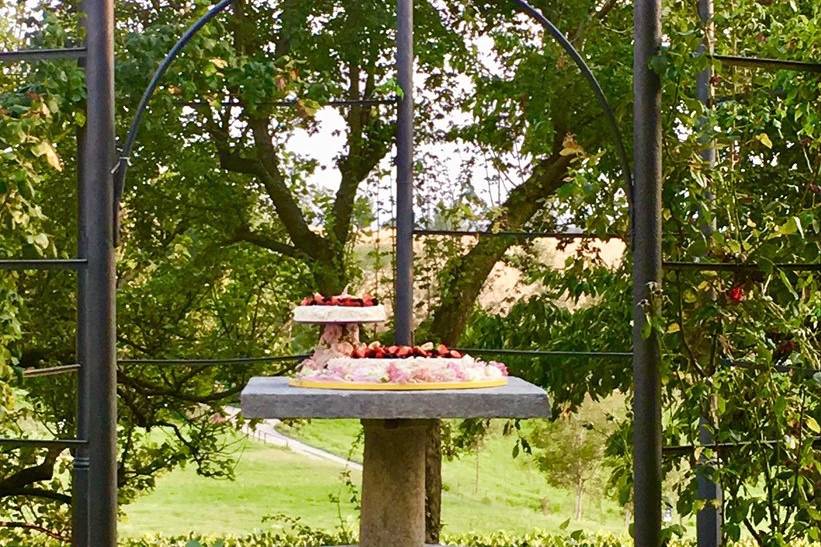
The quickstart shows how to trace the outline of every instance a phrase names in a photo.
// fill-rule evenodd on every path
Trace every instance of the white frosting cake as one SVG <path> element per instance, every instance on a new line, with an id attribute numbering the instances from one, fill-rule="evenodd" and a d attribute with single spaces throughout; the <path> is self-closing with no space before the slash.
<path id="1" fill-rule="evenodd" d="M 480 361 L 466 355 L 458 358 L 448 357 L 371 358 L 336 357 L 329 359 L 324 367 L 319 365 L 310 359 L 303 363 L 303 367 L 298 374 L 299 378 L 319 381 L 373 383 L 416 384 L 438 382 L 467 383 L 503 379 L 508 374 L 505 366 L 501 363 Z"/>
<path id="2" fill-rule="evenodd" d="M 378 304 L 379 305 L 357 307 L 347 306 L 319 305 L 302 305 L 295 308 L 293 315 L 294 321 L 301 323 L 373 323 L 386 321 L 387 317 L 384 305 Z"/>

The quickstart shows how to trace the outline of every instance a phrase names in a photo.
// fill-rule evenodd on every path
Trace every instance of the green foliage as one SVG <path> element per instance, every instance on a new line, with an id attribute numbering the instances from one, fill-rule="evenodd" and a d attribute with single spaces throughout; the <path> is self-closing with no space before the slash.
<path id="1" fill-rule="evenodd" d="M 816 185 L 821 157 L 821 140 L 817 131 L 818 112 L 817 79 L 803 73 L 737 70 L 713 65 L 716 96 L 722 98 L 712 110 L 703 109 L 684 86 L 705 63 L 692 64 L 690 54 L 698 39 L 681 19 L 667 22 L 671 38 L 664 68 L 666 92 L 679 104 L 665 126 L 665 256 L 671 260 L 752 263 L 761 268 L 729 273 L 670 273 L 665 279 L 663 315 L 657 321 L 668 356 L 665 361 L 665 442 L 674 446 L 698 439 L 699 417 L 704 416 L 715 442 L 749 442 L 743 447 L 724 451 L 698 450 L 683 460 L 668 460 L 667 469 L 702 471 L 724 486 L 727 536 L 737 539 L 745 529 L 763 545 L 785 545 L 799 538 L 819 539 L 821 523 L 815 515 L 821 477 L 818 450 L 811 447 L 821 407 L 821 385 L 811 377 L 821 366 L 819 331 L 819 288 L 817 275 L 778 269 L 776 263 L 818 263 L 821 210 Z M 772 54 L 796 59 L 817 57 L 820 8 L 815 2 L 774 3 L 765 8 L 758 2 L 742 2 L 730 10 L 717 8 L 718 52 Z M 694 479 L 677 484 L 679 513 L 694 514 L 705 502 L 696 499 Z M 712 168 L 698 157 L 700 149 L 711 140 L 718 150 L 717 162 Z"/>
<path id="2" fill-rule="evenodd" d="M 652 330 L 662 336 L 665 445 L 699 444 L 699 422 L 706 416 L 707 429 L 718 443 L 750 443 L 741 447 L 717 450 L 699 448 L 682 458 L 665 457 L 665 471 L 673 481 L 668 492 L 680 515 L 693 515 L 706 503 L 696 497 L 695 473 L 704 472 L 725 487 L 726 534 L 733 540 L 749 532 L 760 545 L 782 545 L 821 534 L 817 511 L 819 477 L 818 424 L 821 404 L 818 276 L 814 273 L 777 268 L 778 263 L 818 263 L 821 258 L 819 180 L 821 165 L 818 82 L 810 73 L 732 69 L 697 55 L 704 33 L 688 2 L 674 2 L 664 7 L 665 47 L 653 63 L 664 84 L 664 258 L 671 261 L 732 262 L 757 265 L 737 272 L 668 272 L 654 302 L 645 303 Z M 626 351 L 630 345 L 629 263 L 605 269 L 588 257 L 571 257 L 564 271 L 532 264 L 535 254 L 526 246 L 527 255 L 519 264 L 530 280 L 542 281 L 544 292 L 514 305 L 506 316 L 478 313 L 465 334 L 470 345 L 542 349 Z M 716 52 L 727 53 L 811 60 L 818 58 L 820 11 L 816 2 L 761 3 L 753 0 L 716 5 Z M 560 201 L 545 207 L 593 233 L 619 231 L 625 226 L 617 175 L 608 169 L 609 156 L 587 155 L 557 192 Z M 513 371 L 550 387 L 556 411 L 577 406 L 589 392 L 595 398 L 617 388 L 629 392 L 631 381 L 629 360 L 557 360 L 525 358 L 509 360 Z M 621 501 L 628 504 L 632 488 L 629 417 L 608 441 L 607 451 L 616 472 L 610 483 L 621 490 Z M 695 95 L 696 76 L 709 65 L 714 71 L 715 103 L 706 109 Z M 717 145 L 717 163 L 711 167 L 699 155 L 710 141 Z M 613 78 L 616 69 L 598 73 Z"/>
<path id="3" fill-rule="evenodd" d="M 269 532 L 236 538 L 206 538 L 195 535 L 178 538 L 168 538 L 156 537 L 126 541 L 122 547 L 272 547 L 276 546 L 299 547 L 317 547 L 325 545 L 344 545 L 347 540 L 334 533 L 306 530 L 295 532 Z M 565 535 L 555 535 L 537 531 L 529 534 L 513 534 L 501 531 L 488 534 L 465 534 L 445 536 L 444 541 L 448 544 L 458 545 L 466 547 L 625 547 L 632 545 L 633 539 L 621 536 L 588 534 L 578 531 Z M 669 547 L 695 547 L 694 541 L 674 540 L 669 543 Z M 749 541 L 731 542 L 727 547 L 752 547 L 753 543 Z M 804 541 L 797 541 L 791 545 L 798 547 L 812 547 L 817 544 Z"/>
<path id="4" fill-rule="evenodd" d="M 581 519 L 583 514 L 583 497 L 587 496 L 604 495 L 603 485 L 605 456 L 605 440 L 612 431 L 615 417 L 607 413 L 603 405 L 592 405 L 588 402 L 575 413 L 559 416 L 554 422 L 538 423 L 528 438 L 538 468 L 543 473 L 548 484 L 574 492 L 576 500 L 573 518 L 577 520 Z"/>
<path id="5" fill-rule="evenodd" d="M 530 349 L 585 352 L 590 351 L 623 352 L 630 344 L 630 306 L 624 294 L 629 294 L 629 275 L 626 264 L 611 268 L 595 255 L 580 252 L 569 257 L 564 271 L 532 261 L 526 266 L 530 280 L 544 283 L 545 293 L 517 301 L 505 316 L 478 313 L 466 331 L 466 345 L 480 347 Z M 577 357 L 568 362 L 555 358 L 505 356 L 505 361 L 513 374 L 550 387 L 555 414 L 577 407 L 589 396 L 599 399 L 617 390 L 626 392 L 630 389 L 629 361 L 622 358 L 603 359 Z M 568 300 L 580 305 L 568 305 Z"/>
<path id="6" fill-rule="evenodd" d="M 53 227 L 46 203 L 51 195 L 49 185 L 53 180 L 71 175 L 71 161 L 66 161 L 64 151 L 73 156 L 74 130 L 84 120 L 74 107 L 83 97 L 78 69 L 62 63 L 49 63 L 30 67 L 5 67 L 0 74 L 0 257 L 5 258 L 67 258 L 74 255 Z M 31 395 L 37 387 L 36 381 L 21 382 L 23 369 L 33 364 L 23 358 L 22 349 L 31 341 L 32 287 L 38 287 L 53 295 L 52 274 L 4 271 L 0 275 L 0 437 L 46 436 L 51 435 L 71 437 L 73 420 L 44 409 L 42 403 Z M 56 450 L 17 449 L 0 452 L 0 492 L 8 489 L 7 483 L 27 496 L 12 501 L 7 497 L 0 497 L 0 514 L 3 521 L 25 521 L 31 526 L 58 529 L 66 523 L 67 515 L 64 474 L 70 462 Z M 59 29 L 62 22 L 55 17 L 46 17 L 45 30 L 35 41 L 42 47 L 59 47 L 70 38 Z M 34 489 L 15 471 L 39 467 L 56 469 L 55 475 L 42 477 Z M 24 43 L 4 22 L 0 34 L 0 49 L 19 49 Z M 0 543 L 13 543 L 19 531 L 1 528 Z M 52 419 L 50 428 L 32 427 L 45 415 Z M 60 391 L 49 395 L 50 401 L 68 402 Z M 0 8 L 7 10 L 15 8 L 0 1 Z M 38 501 L 38 491 L 45 492 Z"/>
<path id="7" fill-rule="evenodd" d="M 302 547 L 319 547 L 325 545 L 346 545 L 348 540 L 333 533 L 325 533 L 308 529 L 297 533 L 266 533 L 238 538 L 211 539 L 194 536 L 187 538 L 150 538 L 126 543 L 124 547 L 219 547 L 271 547 L 275 546 Z M 514 534 L 503 532 L 487 534 L 464 534 L 443 537 L 445 543 L 467 547 L 620 547 L 628 545 L 632 541 L 627 538 L 607 535 L 592 535 L 576 532 L 564 536 L 535 532 L 528 534 Z"/>

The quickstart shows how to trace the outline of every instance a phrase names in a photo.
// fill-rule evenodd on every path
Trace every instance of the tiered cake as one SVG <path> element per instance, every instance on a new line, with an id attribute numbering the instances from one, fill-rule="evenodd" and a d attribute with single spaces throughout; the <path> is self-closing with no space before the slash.
<path id="1" fill-rule="evenodd" d="M 297 375 L 291 382 L 292 386 L 334 389 L 391 390 L 455 389 L 502 386 L 507 384 L 507 369 L 502 363 L 484 362 L 441 345 L 435 347 L 430 343 L 419 346 L 383 346 L 378 342 L 364 344 L 359 341 L 359 326 L 363 323 L 385 322 L 386 318 L 385 308 L 370 296 L 357 297 L 346 295 L 327 297 L 317 294 L 306 299 L 294 310 L 294 321 L 299 322 L 325 325 L 314 354 L 303 362 Z"/>

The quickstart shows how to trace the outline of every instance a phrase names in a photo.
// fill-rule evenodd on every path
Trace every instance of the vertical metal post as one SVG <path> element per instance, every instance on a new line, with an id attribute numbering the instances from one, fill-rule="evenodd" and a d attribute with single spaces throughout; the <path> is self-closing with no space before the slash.
<path id="1" fill-rule="evenodd" d="M 710 479 L 706 473 L 699 471 L 697 475 L 698 498 L 708 504 L 697 513 L 697 542 L 699 547 L 719 547 L 722 543 L 722 496 L 721 487 Z M 712 54 L 714 37 L 713 20 L 714 9 L 713 0 L 698 0 L 698 13 L 704 29 L 704 37 L 700 52 L 704 54 Z M 708 108 L 712 105 L 712 69 L 709 64 L 697 77 L 697 95 L 701 103 Z M 711 414 L 713 403 L 711 399 L 705 409 L 699 423 L 699 441 L 703 444 L 711 444 L 715 442 L 711 427 L 713 422 Z M 716 159 L 716 151 L 714 143 L 711 139 L 701 151 L 701 156 L 709 170 L 713 169 Z M 709 123 L 709 117 L 702 119 L 702 125 Z M 710 231 L 716 229 L 714 225 L 706 228 Z M 707 465 L 709 461 L 701 461 L 701 465 Z M 714 197 L 711 191 L 709 199 Z"/>
<path id="2" fill-rule="evenodd" d="M 82 272 L 82 339 L 84 361 L 82 372 L 89 395 L 87 431 L 89 465 L 87 510 L 89 531 L 88 544 L 94 547 L 115 547 L 117 540 L 117 480 L 116 405 L 115 274 L 113 238 L 113 183 L 111 170 L 115 155 L 114 98 L 113 0 L 85 0 L 87 55 L 86 59 L 87 123 L 82 157 L 81 226 L 88 265 Z"/>
<path id="3" fill-rule="evenodd" d="M 634 459 L 634 506 L 635 522 L 634 539 L 636 547 L 659 547 L 661 543 L 661 438 L 660 354 L 658 337 L 654 334 L 644 338 L 642 331 L 646 321 L 642 304 L 652 300 L 651 285 L 661 283 L 661 78 L 650 68 L 650 61 L 659 51 L 661 40 L 661 0 L 634 0 L 634 142 L 635 192 L 633 268 L 633 311 L 634 431 L 633 435 Z"/>
<path id="4" fill-rule="evenodd" d="M 82 366 L 77 376 L 77 388 L 76 411 L 77 420 L 76 433 L 78 439 L 88 439 L 88 408 L 89 398 L 85 349 L 85 325 L 88 320 L 85 310 L 85 276 L 82 271 L 77 274 L 77 299 L 76 362 Z M 74 451 L 72 490 L 72 547 L 89 547 L 88 536 L 88 482 L 89 460 L 87 447 L 80 447 Z M 85 128 L 81 128 L 77 133 L 78 175 L 78 230 L 77 257 L 87 257 L 84 222 L 85 216 L 83 206 L 84 202 L 83 167 L 84 160 Z"/>
<path id="5" fill-rule="evenodd" d="M 402 95 L 398 105 L 396 146 L 397 150 L 396 166 L 397 170 L 397 208 L 396 267 L 395 282 L 396 300 L 395 323 L 395 340 L 397 344 L 408 345 L 412 343 L 413 314 L 413 235 L 414 221 L 413 198 L 413 153 L 414 143 L 413 126 L 414 122 L 413 99 L 413 72 L 414 68 L 413 39 L 413 0 L 398 0 L 397 7 L 398 26 L 397 33 L 397 76 Z"/>
<path id="6" fill-rule="evenodd" d="M 700 49 L 703 54 L 711 55 L 713 51 L 714 32 L 713 31 L 713 19 L 714 11 L 713 0 L 698 0 L 698 11 L 700 19 L 704 27 L 705 33 L 703 44 Z M 712 102 L 712 87 L 711 80 L 713 73 L 711 66 L 708 64 L 706 68 L 697 75 L 697 96 L 701 103 L 709 106 Z M 715 163 L 716 153 L 714 143 L 710 142 L 701 152 L 701 157 L 711 166 Z"/>
<path id="7" fill-rule="evenodd" d="M 706 505 L 697 514 L 697 547 L 720 547 L 722 543 L 722 527 L 723 519 L 722 500 L 723 496 L 720 485 L 712 481 L 703 471 L 698 471 L 697 476 L 698 499 L 705 501 Z M 711 432 L 710 424 L 712 420 L 708 417 L 701 417 L 699 425 L 699 442 L 704 445 L 713 444 L 715 440 Z M 702 456 L 700 464 L 705 466 L 711 463 Z"/>

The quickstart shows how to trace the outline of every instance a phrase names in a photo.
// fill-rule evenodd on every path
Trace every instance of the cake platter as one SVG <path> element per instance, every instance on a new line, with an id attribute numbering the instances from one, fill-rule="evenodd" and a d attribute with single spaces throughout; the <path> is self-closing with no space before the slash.
<path id="1" fill-rule="evenodd" d="M 499 387 L 507 385 L 508 381 L 507 376 L 496 379 L 465 381 L 441 382 L 409 383 L 404 384 L 385 382 L 358 382 L 323 380 L 313 380 L 305 378 L 291 378 L 288 384 L 293 387 L 339 390 L 374 391 L 414 391 L 468 389 Z"/>

